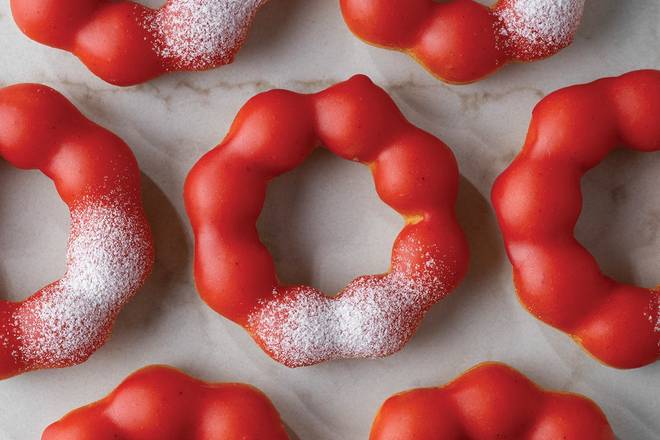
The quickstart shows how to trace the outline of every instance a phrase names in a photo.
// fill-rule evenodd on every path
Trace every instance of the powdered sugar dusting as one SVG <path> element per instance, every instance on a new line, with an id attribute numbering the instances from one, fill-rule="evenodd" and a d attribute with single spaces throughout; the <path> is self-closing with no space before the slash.
<path id="1" fill-rule="evenodd" d="M 651 292 L 651 300 L 649 305 L 649 309 L 647 313 L 647 317 L 654 329 L 655 336 L 658 338 L 657 343 L 658 349 L 660 349 L 660 286 L 658 289 Z"/>
<path id="2" fill-rule="evenodd" d="M 247 36 L 249 27 L 258 9 L 269 0 L 170 0 L 152 16 L 149 17 L 145 25 L 155 36 L 155 50 L 164 59 L 166 64 L 181 69 L 199 70 L 230 63 Z"/>
<path id="3" fill-rule="evenodd" d="M 277 293 L 249 318 L 249 328 L 256 339 L 275 359 L 290 367 L 296 367 L 315 364 L 330 359 L 387 356 L 401 349 L 414 334 L 426 311 L 450 290 L 444 285 L 442 273 L 445 266 L 427 253 L 428 258 L 419 267 L 419 277 L 400 272 L 394 272 L 384 275 L 358 278 L 348 285 L 340 296 L 331 299 L 312 287 L 300 287 Z"/>
<path id="4" fill-rule="evenodd" d="M 496 8 L 496 14 L 499 20 L 499 32 L 505 45 L 514 49 L 519 58 L 528 59 L 546 56 L 569 45 L 572 41 L 581 21 L 585 0 L 510 0 L 502 2 L 502 7 Z"/>
<path id="5" fill-rule="evenodd" d="M 91 204 L 84 204 L 71 212 L 71 232 L 67 250 L 67 272 L 62 279 L 46 287 L 41 293 L 27 300 L 15 311 L 13 324 L 21 347 L 14 355 L 39 368 L 61 367 L 84 361 L 108 338 L 111 325 L 122 307 L 140 286 L 151 267 L 152 254 L 149 233 L 134 207 L 99 201 Z"/>

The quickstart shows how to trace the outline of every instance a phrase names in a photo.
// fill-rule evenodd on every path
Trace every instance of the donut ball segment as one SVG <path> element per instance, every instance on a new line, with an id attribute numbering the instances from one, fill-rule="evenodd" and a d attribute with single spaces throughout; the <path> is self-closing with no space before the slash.
<path id="1" fill-rule="evenodd" d="M 30 370 L 71 366 L 83 362 L 106 341 L 119 310 L 141 287 L 153 264 L 153 249 L 150 229 L 143 211 L 140 193 L 140 172 L 135 158 L 127 145 L 115 135 L 88 120 L 64 97 L 48 87 L 35 84 L 21 84 L 0 89 L 0 156 L 17 168 L 39 170 L 52 179 L 61 198 L 69 207 L 72 225 L 67 248 L 67 270 L 64 276 L 21 302 L 0 301 L 0 378 L 7 378 Z"/>
<path id="2" fill-rule="evenodd" d="M 231 63 L 245 40 L 257 10 L 269 0 L 168 0 L 161 8 L 153 9 L 132 1 L 100 0 L 10 0 L 12 13 L 20 30 L 30 38 L 43 44 L 73 53 L 96 75 L 108 83 L 120 86 L 127 86 L 142 83 L 168 72 L 206 70 Z"/>
<path id="3" fill-rule="evenodd" d="M 535 109 L 525 144 L 519 155 L 495 182 L 492 198 L 514 272 L 514 281 L 521 303 L 539 319 L 569 334 L 590 353 L 603 363 L 616 368 L 634 368 L 654 363 L 660 355 L 660 321 L 658 315 L 659 291 L 620 283 L 603 274 L 594 258 L 575 238 L 573 232 L 582 208 L 580 181 L 585 173 L 602 161 L 609 152 L 620 146 L 643 152 L 660 151 L 660 71 L 645 70 L 560 90 L 543 99 Z"/>
<path id="4" fill-rule="evenodd" d="M 407 53 L 440 80 L 450 83 L 463 84 L 479 80 L 511 61 L 534 61 L 549 57 L 571 44 L 580 22 L 585 0 L 499 0 L 490 8 L 472 0 L 340 0 L 343 17 L 351 31 L 362 40 L 375 46 L 397 50 Z"/>
<path id="5" fill-rule="evenodd" d="M 164 366 L 150 366 L 134 373 L 121 383 L 110 395 L 99 401 L 76 410 L 49 426 L 42 435 L 42 440 L 183 440 L 289 440 L 276 408 L 262 392 L 249 385 L 232 383 L 210 384 L 195 379 L 173 368 Z"/>
<path id="6" fill-rule="evenodd" d="M 462 440 L 466 439 L 479 440 L 509 439 L 514 440 L 615 440 L 614 435 L 604 414 L 594 402 L 582 396 L 572 394 L 544 391 L 519 372 L 505 365 L 496 363 L 484 363 L 470 370 L 452 382 L 440 388 L 417 389 L 398 394 L 388 399 L 379 410 L 371 431 L 370 440 Z"/>
<path id="7" fill-rule="evenodd" d="M 316 94 L 304 95 L 282 90 L 274 90 L 255 96 L 241 109 L 224 141 L 200 159 L 187 178 L 184 194 L 187 210 L 195 236 L 195 278 L 198 291 L 207 304 L 222 315 L 245 327 L 264 350 L 276 360 L 290 367 L 304 366 L 339 358 L 386 356 L 399 350 L 412 336 L 426 311 L 455 287 L 465 274 L 469 258 L 466 240 L 455 218 L 458 177 L 457 164 L 449 148 L 439 140 L 407 122 L 389 96 L 366 77 L 359 75 Z M 255 224 L 264 203 L 268 181 L 298 166 L 321 144 L 342 158 L 367 164 L 371 168 L 378 193 L 383 201 L 404 216 L 406 224 L 394 243 L 390 273 L 359 277 L 333 298 L 309 286 L 284 286 L 279 283 L 271 255 L 261 242 Z"/>

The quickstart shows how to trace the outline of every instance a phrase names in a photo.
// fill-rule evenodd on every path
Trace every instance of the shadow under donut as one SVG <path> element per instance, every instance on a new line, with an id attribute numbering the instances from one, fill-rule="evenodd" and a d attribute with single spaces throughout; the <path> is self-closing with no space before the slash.
<path id="1" fill-rule="evenodd" d="M 466 325 L 473 317 L 465 316 L 466 311 L 474 309 L 473 304 L 485 300 L 479 297 L 479 293 L 486 285 L 495 285 L 496 275 L 502 270 L 502 266 L 505 262 L 503 244 L 497 224 L 494 211 L 490 203 L 468 179 L 461 175 L 457 206 L 457 215 L 459 223 L 463 229 L 468 241 L 470 249 L 470 265 L 467 275 L 459 286 L 444 299 L 433 307 L 424 319 L 416 336 L 411 340 L 411 344 L 422 346 L 429 344 L 433 341 L 434 346 L 442 344 L 443 335 L 452 334 L 456 331 L 460 331 L 460 326 Z M 513 295 L 513 292 L 506 292 L 507 295 Z M 447 331 L 450 327 L 453 331 Z"/>
<path id="2" fill-rule="evenodd" d="M 284 424 L 286 431 L 290 438 L 290 440 L 301 440 L 287 423 L 285 422 Z"/>
<path id="3" fill-rule="evenodd" d="M 291 23 L 295 23 L 299 16 L 303 16 L 303 10 L 310 3 L 303 0 L 269 0 L 259 11 L 256 16 L 247 38 L 246 43 L 236 56 L 236 61 L 240 62 L 241 55 L 247 58 L 254 55 L 262 54 L 262 56 L 269 56 L 272 47 L 276 46 L 286 37 L 285 33 L 292 28 Z"/>
<path id="4" fill-rule="evenodd" d="M 618 30 L 625 29 L 630 28 L 621 22 L 632 18 L 628 12 L 637 10 L 641 15 L 645 9 L 641 3 L 650 3 L 655 0 L 637 0 L 634 8 L 630 8 L 630 3 L 617 0 L 602 0 L 597 2 L 589 1 L 586 2 L 583 18 L 576 39 L 578 44 L 582 37 L 587 40 L 599 40 L 599 45 L 604 44 L 610 44 L 610 39 Z"/>
<path id="5" fill-rule="evenodd" d="M 113 339 L 120 341 L 124 338 L 130 338 L 135 331 L 142 331 L 160 316 L 165 303 L 172 300 L 168 293 L 178 284 L 193 284 L 192 276 L 190 244 L 184 228 L 184 224 L 174 206 L 153 180 L 142 172 L 142 197 L 147 218 L 151 227 L 155 250 L 155 260 L 152 272 L 145 284 L 138 292 L 135 297 L 124 309 L 120 315 L 115 328 Z"/>

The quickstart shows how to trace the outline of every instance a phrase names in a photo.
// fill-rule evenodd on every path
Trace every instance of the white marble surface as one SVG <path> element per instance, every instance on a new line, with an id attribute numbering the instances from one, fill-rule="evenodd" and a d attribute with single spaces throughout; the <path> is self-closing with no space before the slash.
<path id="1" fill-rule="evenodd" d="M 588 0 L 583 24 L 574 45 L 554 58 L 533 64 L 510 66 L 478 84 L 460 87 L 444 86 L 403 55 L 367 46 L 351 35 L 341 19 L 336 0 L 273 0 L 260 13 L 249 41 L 234 65 L 204 73 L 171 75 L 132 89 L 113 88 L 94 77 L 71 55 L 38 45 L 20 34 L 12 21 L 7 0 L 0 3 L 0 84 L 43 82 L 66 94 L 89 117 L 114 131 L 132 146 L 144 173 L 144 193 L 159 252 L 153 277 L 119 318 L 112 340 L 84 364 L 74 368 L 31 373 L 0 383 L 0 440 L 37 439 L 44 427 L 71 409 L 102 397 L 134 370 L 151 363 L 168 363 L 208 380 L 249 382 L 263 389 L 275 402 L 286 422 L 301 440 L 366 439 L 376 410 L 386 397 L 403 389 L 444 383 L 478 362 L 489 360 L 506 361 L 544 386 L 587 394 L 601 405 L 620 439 L 660 439 L 660 364 L 629 372 L 602 367 L 564 336 L 532 318 L 516 301 L 507 261 L 488 196 L 492 182 L 521 147 L 533 105 L 547 93 L 560 87 L 640 68 L 660 68 L 660 2 L 656 0 Z M 451 297 L 434 307 L 415 338 L 401 353 L 383 360 L 334 362 L 292 371 L 268 359 L 242 329 L 215 314 L 197 298 L 191 279 L 192 238 L 181 199 L 182 183 L 191 165 L 223 136 L 240 105 L 253 94 L 276 86 L 313 92 L 360 71 L 388 89 L 410 120 L 445 140 L 457 155 L 463 177 L 458 207 L 461 223 L 469 235 L 473 256 L 469 276 Z M 283 279 L 305 281 L 329 290 L 336 290 L 356 275 L 386 270 L 390 245 L 402 222 L 377 199 L 367 169 L 323 153 L 315 155 L 301 170 L 278 180 L 270 191 L 261 227 L 266 243 L 274 250 Z M 657 191 L 660 156 L 619 153 L 585 178 L 586 208 L 577 234 L 594 252 L 607 271 L 625 281 L 652 286 L 658 282 L 660 254 L 660 195 Z M 66 210 L 47 179 L 38 173 L 17 171 L 0 162 L 0 290 L 5 298 L 20 299 L 62 273 L 68 223 Z"/>

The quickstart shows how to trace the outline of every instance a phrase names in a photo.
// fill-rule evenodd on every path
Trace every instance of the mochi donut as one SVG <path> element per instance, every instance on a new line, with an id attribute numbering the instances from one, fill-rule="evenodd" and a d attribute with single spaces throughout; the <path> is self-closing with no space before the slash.
<path id="1" fill-rule="evenodd" d="M 305 95 L 283 90 L 273 90 L 254 96 L 239 112 L 229 132 L 221 144 L 203 156 L 190 171 L 185 184 L 184 197 L 195 238 L 195 280 L 200 295 L 214 310 L 246 328 L 260 346 L 274 359 L 289 367 L 307 366 L 332 359 L 387 356 L 401 349 L 413 335 L 426 311 L 458 285 L 466 271 L 469 257 L 465 237 L 456 220 L 455 209 L 459 177 L 457 164 L 451 151 L 443 142 L 409 123 L 386 92 L 372 83 L 366 76 L 359 75 L 318 93 Z M 267 185 L 274 178 L 299 166 L 314 149 L 321 145 L 342 158 L 370 166 L 379 197 L 404 217 L 406 224 L 394 242 L 390 270 L 387 274 L 357 277 L 334 298 L 310 286 L 281 284 L 278 280 L 272 257 L 260 240 L 255 224 L 264 203 Z"/>
<path id="2" fill-rule="evenodd" d="M 244 440 L 289 440 L 276 408 L 262 392 L 249 385 L 234 383 L 211 384 L 199 381 L 173 368 L 165 366 L 150 366 L 135 372 L 122 382 L 110 395 L 99 401 L 76 410 L 49 426 L 42 435 L 42 440 Z"/>
<path id="3" fill-rule="evenodd" d="M 493 439 L 510 440 L 616 440 L 605 415 L 595 403 L 580 395 L 542 390 L 522 374 L 504 364 L 494 363 L 485 363 L 475 367 L 445 386 L 412 390 L 390 397 L 380 409 L 373 424 L 370 440 L 465 440 L 489 440 Z"/>
<path id="4" fill-rule="evenodd" d="M 345 21 L 352 32 L 361 39 L 373 45 L 406 52 L 439 79 L 446 82 L 459 84 L 477 81 L 511 61 L 534 61 L 549 57 L 571 44 L 581 21 L 585 0 L 499 0 L 490 8 L 472 0 L 339 0 Z"/>
<path id="5" fill-rule="evenodd" d="M 13 17 L 21 31 L 34 40 L 46 45 L 72 52 L 97 76 L 109 83 L 121 86 L 127 86 L 145 82 L 167 72 L 182 71 L 201 71 L 231 63 L 245 40 L 256 12 L 269 0 L 169 0 L 160 8 L 152 9 L 132 1 L 120 0 L 10 0 Z"/>
<path id="6" fill-rule="evenodd" d="M 83 362 L 107 340 L 119 311 L 143 284 L 153 265 L 153 250 L 151 234 L 143 209 L 140 192 L 140 173 L 136 160 L 128 146 L 114 134 L 88 120 L 64 97 L 48 87 L 35 84 L 21 84 L 0 89 L 0 156 L 17 168 L 39 170 L 52 179 L 61 198 L 68 205 L 71 217 L 71 227 L 67 250 L 67 266 L 65 275 L 19 303 L 0 300 L 0 379 L 37 369 L 66 367 Z"/>
<path id="7" fill-rule="evenodd" d="M 658 311 L 660 295 L 658 288 L 644 288 L 619 282 L 603 274 L 596 260 L 574 237 L 574 229 L 582 209 L 581 178 L 586 172 L 597 165 L 615 148 L 623 147 L 642 152 L 660 152 L 660 70 L 634 71 L 617 78 L 607 78 L 588 84 L 569 87 L 550 94 L 535 107 L 525 145 L 511 165 L 497 178 L 492 191 L 492 199 L 514 274 L 514 283 L 521 303 L 539 319 L 566 333 L 600 361 L 616 368 L 635 368 L 654 363 L 660 356 L 660 320 Z"/>

